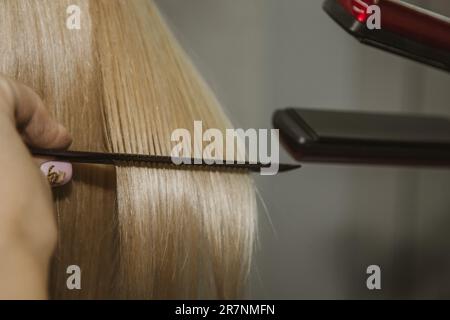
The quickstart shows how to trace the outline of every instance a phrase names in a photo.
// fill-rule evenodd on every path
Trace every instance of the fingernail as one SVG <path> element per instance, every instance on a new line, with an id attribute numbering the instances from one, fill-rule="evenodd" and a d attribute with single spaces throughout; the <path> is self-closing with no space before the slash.
<path id="1" fill-rule="evenodd" d="M 71 180 L 73 171 L 71 163 L 65 162 L 49 161 L 44 163 L 40 166 L 40 170 L 44 173 L 49 183 L 53 187 L 57 187 L 62 186 L 66 184 Z"/>

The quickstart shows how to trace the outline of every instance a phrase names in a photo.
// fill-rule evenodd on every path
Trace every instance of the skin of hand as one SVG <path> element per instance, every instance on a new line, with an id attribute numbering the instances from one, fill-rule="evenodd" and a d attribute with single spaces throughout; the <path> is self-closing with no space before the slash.
<path id="1" fill-rule="evenodd" d="M 37 165 L 45 160 L 33 158 L 28 150 L 27 145 L 39 148 L 60 149 L 67 148 L 71 143 L 71 138 L 67 130 L 50 116 L 39 96 L 31 88 L 0 75 L 0 299 L 44 299 L 48 297 L 47 288 L 49 265 L 57 240 L 57 230 L 51 191 L 49 184 Z"/>

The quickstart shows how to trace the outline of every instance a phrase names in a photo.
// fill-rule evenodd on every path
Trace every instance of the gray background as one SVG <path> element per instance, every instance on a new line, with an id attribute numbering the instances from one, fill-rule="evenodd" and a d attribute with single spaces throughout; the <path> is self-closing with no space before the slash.
<path id="1" fill-rule="evenodd" d="M 250 294 L 251 298 L 429 298 L 450 297 L 450 171 L 443 170 L 361 166 L 315 165 L 309 164 L 297 172 L 270 177 L 256 177 L 258 187 L 268 211 L 261 206 L 260 241 Z M 359 44 L 336 25 L 321 9 L 321 0 L 159 0 L 159 5 L 183 45 L 213 89 L 237 127 L 271 128 L 271 113 L 276 109 L 292 105 L 315 108 L 393 111 L 409 111 L 429 114 L 450 115 L 450 75 Z M 366 289 L 366 267 L 375 263 L 382 268 L 382 291 L 373 292 Z M 415 1 L 450 16 L 450 1 Z"/>

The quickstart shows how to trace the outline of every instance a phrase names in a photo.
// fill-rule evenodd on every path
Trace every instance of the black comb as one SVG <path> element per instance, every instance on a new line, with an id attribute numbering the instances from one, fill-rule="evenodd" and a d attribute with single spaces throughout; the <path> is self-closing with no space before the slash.
<path id="1" fill-rule="evenodd" d="M 205 159 L 189 158 L 176 158 L 181 164 L 177 165 L 173 162 L 173 158 L 169 156 L 148 155 L 140 154 L 111 153 L 95 152 L 75 151 L 40 149 L 31 148 L 30 150 L 33 155 L 54 158 L 58 160 L 67 161 L 75 163 L 107 164 L 110 165 L 133 165 L 136 163 L 159 164 L 164 164 L 183 167 L 190 166 L 202 166 L 215 168 L 246 169 L 253 172 L 258 172 L 262 169 L 271 167 L 271 164 L 253 163 L 248 162 L 220 163 L 207 163 Z M 298 164 L 283 164 L 279 164 L 278 172 L 284 172 L 300 168 L 302 166 Z"/>

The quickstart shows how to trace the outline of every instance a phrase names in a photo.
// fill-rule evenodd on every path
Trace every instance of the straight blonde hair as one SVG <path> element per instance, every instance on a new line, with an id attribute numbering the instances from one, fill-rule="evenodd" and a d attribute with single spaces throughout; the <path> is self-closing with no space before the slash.
<path id="1" fill-rule="evenodd" d="M 59 299 L 74 298 L 139 298 L 238 298 L 243 294 L 250 266 L 256 226 L 256 204 L 252 181 L 245 171 L 216 171 L 209 169 L 184 170 L 163 166 L 110 167 L 89 165 L 75 165 L 72 185 L 55 192 L 59 237 L 51 274 L 50 287 L 51 297 Z M 56 118 L 68 127 L 74 138 L 73 150 L 121 152 L 169 155 L 172 148 L 171 133 L 176 128 L 192 128 L 194 120 L 202 120 L 204 129 L 213 128 L 223 129 L 231 127 L 220 106 L 175 39 L 152 1 L 89 0 L 0 0 L 0 72 L 25 83 L 37 91 Z M 81 290 L 68 290 L 66 269 L 71 265 L 78 265 L 82 270 Z M 81 30 L 66 29 L 67 7 L 75 4 L 81 8 Z"/>

